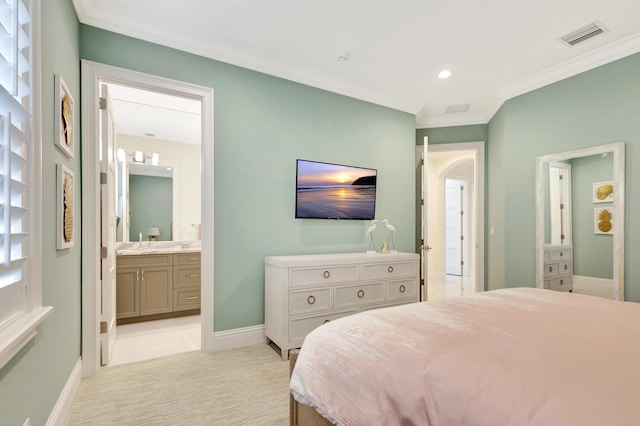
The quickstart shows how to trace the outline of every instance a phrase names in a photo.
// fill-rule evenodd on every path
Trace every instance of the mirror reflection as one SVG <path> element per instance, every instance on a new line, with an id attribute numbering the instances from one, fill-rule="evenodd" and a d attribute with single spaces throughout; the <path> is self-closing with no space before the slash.
<path id="1" fill-rule="evenodd" d="M 538 157 L 536 178 L 537 194 L 537 286 L 559 291 L 572 291 L 623 300 L 624 296 L 623 252 L 624 244 L 623 232 L 624 222 L 624 143 L 619 143 Z"/>

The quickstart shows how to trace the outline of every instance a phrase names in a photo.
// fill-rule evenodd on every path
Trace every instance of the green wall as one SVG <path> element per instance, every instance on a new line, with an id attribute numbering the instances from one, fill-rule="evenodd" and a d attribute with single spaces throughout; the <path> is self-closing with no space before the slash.
<path id="1" fill-rule="evenodd" d="M 148 240 L 148 227 L 159 227 L 160 235 L 156 240 L 161 241 L 172 241 L 171 234 L 173 203 L 173 179 L 168 177 L 148 176 L 129 174 L 129 200 L 130 220 L 129 241 L 138 241 L 141 232 L 143 240 Z"/>
<path id="2" fill-rule="evenodd" d="M 214 323 L 216 331 L 264 324 L 264 256 L 274 255 L 365 251 L 366 221 L 294 220 L 295 188 L 295 160 L 299 158 L 374 168 L 378 169 L 377 219 L 388 218 L 397 228 L 396 242 L 399 250 L 413 252 L 415 187 L 413 177 L 415 149 L 415 118 L 411 115 L 205 58 L 83 25 L 80 30 L 80 53 L 84 59 L 206 86 L 214 89 L 215 167 L 215 270 Z"/>
<path id="3" fill-rule="evenodd" d="M 431 144 L 456 143 L 469 142 L 487 141 L 488 133 L 488 125 L 484 124 L 479 125 L 471 125 L 451 127 L 436 128 L 418 129 L 416 131 L 416 145 L 424 145 L 424 137 L 428 136 L 429 140 L 428 143 Z"/>
<path id="4" fill-rule="evenodd" d="M 0 372 L 0 425 L 22 425 L 28 417 L 31 425 L 44 425 L 50 414 L 81 352 L 81 330 L 80 201 L 75 202 L 75 247 L 65 250 L 56 251 L 55 216 L 55 177 L 56 163 L 62 163 L 70 167 L 76 174 L 76 195 L 78 201 L 81 189 L 78 178 L 81 174 L 79 146 L 76 146 L 75 157 L 70 159 L 54 146 L 54 74 L 59 72 L 76 100 L 75 113 L 79 118 L 80 83 L 78 38 L 79 34 L 79 24 L 70 0 L 43 0 L 41 6 L 42 28 L 42 88 L 42 188 L 43 230 L 42 234 L 43 282 L 43 304 L 53 307 L 53 311 L 42 323 L 35 338 L 12 359 Z M 77 139 L 80 134 L 79 119 L 74 130 Z"/>
<path id="5" fill-rule="evenodd" d="M 640 185 L 633 185 L 634 170 L 640 167 L 640 122 L 637 118 L 640 113 L 640 53 L 631 56 L 509 100 L 502 107 L 489 123 L 487 159 L 488 178 L 487 185 L 488 225 L 495 227 L 495 236 L 488 236 L 488 287 L 495 288 L 535 285 L 535 160 L 537 156 L 621 141 L 626 142 L 625 276 L 626 280 L 625 299 L 640 302 L 640 284 L 633 278 L 640 275 L 640 263 L 632 261 L 640 256 L 640 220 L 629 212 L 638 210 Z"/>

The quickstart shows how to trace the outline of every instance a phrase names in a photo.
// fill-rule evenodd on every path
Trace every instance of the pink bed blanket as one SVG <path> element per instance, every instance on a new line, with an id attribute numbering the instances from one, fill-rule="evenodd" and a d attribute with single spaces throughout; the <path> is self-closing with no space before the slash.
<path id="1" fill-rule="evenodd" d="M 465 296 L 369 311 L 342 318 L 317 328 L 306 337 L 290 381 L 290 390 L 297 401 L 314 407 L 329 420 L 342 425 L 584 425 L 640 425 L 640 305 L 575 294 L 528 288 L 517 288 L 492 291 Z"/>

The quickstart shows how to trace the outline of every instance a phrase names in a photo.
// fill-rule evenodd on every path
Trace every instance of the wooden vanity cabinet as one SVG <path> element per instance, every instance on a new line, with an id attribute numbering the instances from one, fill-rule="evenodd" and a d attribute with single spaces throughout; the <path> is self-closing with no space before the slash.
<path id="1" fill-rule="evenodd" d="M 173 281 L 173 311 L 200 309 L 201 303 L 201 269 L 200 265 L 201 257 L 200 253 L 183 253 L 179 254 L 174 254 Z"/>
<path id="2" fill-rule="evenodd" d="M 172 255 L 147 255 L 121 256 L 117 257 L 116 286 L 116 307 L 117 319 L 167 313 L 173 310 L 173 290 L 172 286 L 173 260 Z"/>
<path id="3" fill-rule="evenodd" d="M 200 283 L 200 253 L 188 252 L 190 253 L 177 253 L 138 255 L 123 255 L 117 257 L 116 298 L 116 308 L 117 318 L 121 323 L 197 313 L 201 306 Z"/>

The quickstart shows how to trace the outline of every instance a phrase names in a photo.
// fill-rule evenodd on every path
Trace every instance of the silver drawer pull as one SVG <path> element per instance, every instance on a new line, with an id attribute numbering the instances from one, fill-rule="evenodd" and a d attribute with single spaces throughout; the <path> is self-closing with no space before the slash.
<path id="1" fill-rule="evenodd" d="M 565 271 L 566 270 L 568 269 L 568 265 L 566 263 L 564 266 Z"/>
<path id="2" fill-rule="evenodd" d="M 314 296 L 312 295 L 310 295 L 307 300 L 308 304 L 312 305 L 313 304 L 314 304 L 316 300 Z"/>
<path id="3" fill-rule="evenodd" d="M 564 284 L 564 280 L 562 278 L 560 281 L 560 285 L 563 285 Z"/>
<path id="4" fill-rule="evenodd" d="M 198 296 L 189 296 L 191 297 L 186 297 L 185 300 L 193 300 L 198 299 Z"/>
<path id="5" fill-rule="evenodd" d="M 357 294 L 358 298 L 363 298 L 365 294 L 366 293 L 362 290 L 359 290 Z"/>
<path id="6" fill-rule="evenodd" d="M 189 260 L 194 261 L 198 259 L 197 257 L 188 257 L 190 258 L 186 258 L 186 260 Z"/>
<path id="7" fill-rule="evenodd" d="M 393 273 L 394 269 L 393 266 L 389 266 L 388 268 L 388 272 L 391 273 Z"/>
<path id="8" fill-rule="evenodd" d="M 198 277 L 198 274 L 194 273 L 195 274 L 189 274 L 185 275 L 185 277 L 194 278 L 194 277 Z"/>
<path id="9" fill-rule="evenodd" d="M 552 272 L 553 269 L 552 266 L 549 266 L 548 271 L 551 272 Z"/>
<path id="10" fill-rule="evenodd" d="M 406 290 L 406 289 L 405 285 L 400 285 L 399 289 L 400 293 L 404 293 Z"/>
<path id="11" fill-rule="evenodd" d="M 324 278 L 329 278 L 331 274 L 330 273 L 330 272 L 325 270 L 323 274 Z"/>
<path id="12" fill-rule="evenodd" d="M 563 257 L 564 253 L 562 252 L 560 252 L 560 257 Z"/>

